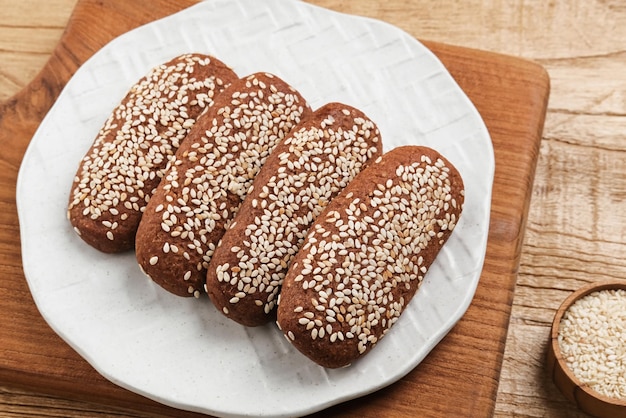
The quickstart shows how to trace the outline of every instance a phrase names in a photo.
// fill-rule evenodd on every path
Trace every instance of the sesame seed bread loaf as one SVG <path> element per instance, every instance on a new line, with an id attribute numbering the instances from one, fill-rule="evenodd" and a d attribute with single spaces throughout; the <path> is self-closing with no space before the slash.
<path id="1" fill-rule="evenodd" d="M 273 149 L 311 110 L 298 92 L 278 77 L 267 73 L 257 73 L 235 81 L 218 96 L 213 106 L 200 118 L 177 153 L 166 174 L 149 203 L 138 229 L 136 241 L 136 257 L 144 272 L 165 289 L 179 296 L 199 296 L 205 283 L 206 269 L 218 242 L 241 204 L 257 173 Z"/>
<path id="2" fill-rule="evenodd" d="M 379 132 L 374 123 L 359 110 L 340 103 L 331 103 L 322 107 L 296 127 L 275 149 L 259 172 L 250 191 L 214 253 L 208 268 L 206 290 L 216 307 L 227 316 L 244 325 L 257 326 L 275 319 L 275 306 L 282 282 L 291 260 L 298 250 L 310 225 L 331 200 L 365 167 L 370 159 L 378 156 L 382 150 Z"/>
<path id="3" fill-rule="evenodd" d="M 388 152 L 367 167 L 328 205 L 311 227 L 284 280 L 277 312 L 277 323 L 287 338 L 301 352 L 320 365 L 330 368 L 344 367 L 369 352 L 397 320 L 419 287 L 428 269 L 454 228 L 459 218 L 464 200 L 464 186 L 458 171 L 442 156 L 432 149 L 416 146 L 402 146 Z"/>
<path id="4" fill-rule="evenodd" d="M 215 95 L 237 78 L 234 72 L 221 62 L 213 57 L 197 54 L 184 54 L 154 68 L 133 86 L 102 127 L 89 150 L 81 161 L 71 188 L 67 216 L 76 231 L 84 241 L 101 251 L 110 253 L 131 250 L 134 245 L 136 231 L 144 208 L 161 179 L 163 171 L 199 115 L 212 103 Z"/>

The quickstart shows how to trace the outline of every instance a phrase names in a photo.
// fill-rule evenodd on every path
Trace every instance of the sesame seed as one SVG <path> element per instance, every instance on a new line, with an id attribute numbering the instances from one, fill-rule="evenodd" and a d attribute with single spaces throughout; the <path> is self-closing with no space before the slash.
<path id="1" fill-rule="evenodd" d="M 579 380 L 598 393 L 611 398 L 626 400 L 626 349 L 623 345 L 626 320 L 626 289 L 608 289 L 594 292 L 579 299 L 566 310 L 559 327 L 558 342 L 563 358 L 567 366 Z"/>

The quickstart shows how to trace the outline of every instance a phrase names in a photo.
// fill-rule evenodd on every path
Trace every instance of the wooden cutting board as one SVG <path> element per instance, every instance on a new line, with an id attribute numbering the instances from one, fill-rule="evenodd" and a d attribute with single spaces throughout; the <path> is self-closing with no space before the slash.
<path id="1" fill-rule="evenodd" d="M 485 263 L 474 300 L 463 318 L 421 364 L 400 381 L 374 394 L 333 407 L 318 415 L 371 417 L 456 416 L 491 416 L 494 408 L 525 224 L 549 92 L 549 79 L 544 69 L 533 63 L 516 58 L 430 42 L 424 42 L 442 61 L 473 102 L 484 119 L 492 137 L 496 160 L 489 238 Z M 19 228 L 15 201 L 16 179 L 22 157 L 34 132 L 63 87 L 79 66 L 111 39 L 135 27 L 175 12 L 196 2 L 192 0 L 172 2 L 165 0 L 80 0 L 77 5 L 62 39 L 44 69 L 26 89 L 0 107 L 0 316 L 4 320 L 0 330 L 0 384 L 17 386 L 70 399 L 97 401 L 119 408 L 149 411 L 166 416 L 196 416 L 196 414 L 177 411 L 125 390 L 104 379 L 52 331 L 39 314 L 28 289 L 21 263 Z"/>

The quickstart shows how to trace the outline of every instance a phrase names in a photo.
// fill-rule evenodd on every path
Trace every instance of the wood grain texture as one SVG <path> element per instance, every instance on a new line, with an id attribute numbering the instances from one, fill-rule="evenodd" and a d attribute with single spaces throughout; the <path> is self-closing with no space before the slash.
<path id="1" fill-rule="evenodd" d="M 544 373 L 545 350 L 553 314 L 565 297 L 583 284 L 609 277 L 626 278 L 626 216 L 623 209 L 626 192 L 626 143 L 623 136 L 626 130 L 626 3 L 619 0 L 555 0 L 548 2 L 524 2 L 517 0 L 442 0 L 434 4 L 421 0 L 397 0 L 357 2 L 338 0 L 314 0 L 315 4 L 341 11 L 383 19 L 402 28 L 417 38 L 515 55 L 536 60 L 546 68 L 550 76 L 552 88 L 533 190 L 495 408 L 495 417 L 584 417 L 547 380 Z M 0 0 L 0 32 L 0 96 L 7 98 L 27 85 L 53 51 L 76 0 Z M 0 411 L 9 416 L 49 413 L 53 416 L 155 416 L 149 412 L 122 413 L 86 403 L 73 403 L 25 391 L 1 388 Z M 21 275 L 21 267 L 11 264 L 16 251 L 0 242 L 0 275 Z M 12 151 L 2 143 L 2 154 L 12 153 L 0 162 L 3 171 L 16 169 Z M 13 235 L 18 230 L 11 216 L 0 219 L 3 231 Z M 13 197 L 2 194 L 0 217 L 10 208 Z M 409 411 L 415 399 L 408 398 L 399 402 L 398 410 Z M 3 294 L 16 291 L 2 280 Z M 9 68 L 12 82 L 5 84 L 4 75 Z M 11 19 L 17 12 L 21 20 L 14 24 Z M 27 290 L 20 288 L 21 296 L 29 298 Z M 22 315 L 16 312 L 9 320 L 19 319 Z M 4 39 L 11 39 L 11 47 L 7 48 Z M 385 397 L 395 388 L 381 393 Z M 14 154 L 21 155 L 24 145 Z M 28 57 L 36 50 L 36 59 Z M 15 30 L 25 26 L 29 31 Z M 50 343 L 57 341 L 50 335 Z"/>
<path id="2" fill-rule="evenodd" d="M 62 34 L 77 0 L 49 0 L 45 2 L 0 0 L 0 57 L 0 101 L 6 100 L 23 88 L 31 81 L 44 66 L 62 35 Z"/>

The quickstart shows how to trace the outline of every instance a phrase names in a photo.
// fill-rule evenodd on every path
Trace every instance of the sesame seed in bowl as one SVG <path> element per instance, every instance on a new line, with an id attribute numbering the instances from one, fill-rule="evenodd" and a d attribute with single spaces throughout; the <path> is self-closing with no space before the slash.
<path id="1" fill-rule="evenodd" d="M 565 300 L 557 311 L 553 322 L 548 350 L 547 363 L 548 374 L 565 397 L 576 404 L 582 411 L 597 417 L 626 417 L 626 279 L 590 284 L 573 293 Z"/>

